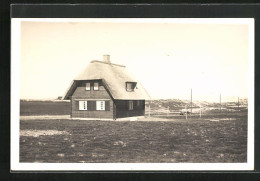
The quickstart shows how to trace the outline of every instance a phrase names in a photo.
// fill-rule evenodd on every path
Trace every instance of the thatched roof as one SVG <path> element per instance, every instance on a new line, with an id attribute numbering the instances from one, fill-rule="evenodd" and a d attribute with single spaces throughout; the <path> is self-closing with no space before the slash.
<path id="1" fill-rule="evenodd" d="M 75 78 L 71 84 L 64 97 L 64 99 L 68 99 L 72 95 L 75 90 L 78 81 L 85 80 L 99 80 L 101 79 L 114 99 L 125 100 L 137 100 L 150 99 L 149 95 L 140 82 L 138 82 L 136 78 L 127 70 L 125 66 L 101 61 L 97 61 L 95 60 L 90 62 L 86 69 Z M 130 92 L 126 91 L 126 82 L 137 82 L 137 83 L 136 87 L 133 92 Z"/>

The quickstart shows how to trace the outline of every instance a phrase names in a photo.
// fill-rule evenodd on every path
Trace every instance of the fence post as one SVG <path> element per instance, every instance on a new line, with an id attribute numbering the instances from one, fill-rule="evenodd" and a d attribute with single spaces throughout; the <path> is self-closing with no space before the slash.
<path id="1" fill-rule="evenodd" d="M 185 105 L 186 113 L 186 121 L 187 119 L 187 105 Z"/>
<path id="2" fill-rule="evenodd" d="M 239 96 L 238 99 L 238 111 L 240 111 L 239 108 Z"/>
<path id="3" fill-rule="evenodd" d="M 150 101 L 149 103 L 149 110 L 148 114 L 149 112 L 148 117 L 150 117 Z"/>
<path id="4" fill-rule="evenodd" d="M 200 119 L 201 117 L 201 104 L 200 106 Z"/>

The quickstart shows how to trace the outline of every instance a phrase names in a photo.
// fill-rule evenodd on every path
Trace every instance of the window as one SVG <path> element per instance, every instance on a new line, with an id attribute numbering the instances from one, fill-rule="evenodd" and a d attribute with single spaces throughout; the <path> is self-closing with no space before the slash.
<path id="1" fill-rule="evenodd" d="M 87 110 L 87 101 L 79 101 L 79 110 Z"/>
<path id="2" fill-rule="evenodd" d="M 133 110 L 133 101 L 129 101 L 129 110 Z"/>
<path id="3" fill-rule="evenodd" d="M 91 82 L 87 82 L 86 85 L 86 90 L 91 90 L 90 83 Z"/>
<path id="4" fill-rule="evenodd" d="M 99 86 L 98 82 L 94 82 L 94 90 L 99 90 Z"/>
<path id="5" fill-rule="evenodd" d="M 105 101 L 96 101 L 96 110 L 105 110 Z"/>
<path id="6" fill-rule="evenodd" d="M 126 90 L 129 91 L 134 91 L 135 85 L 136 87 L 136 82 L 126 82 Z"/>

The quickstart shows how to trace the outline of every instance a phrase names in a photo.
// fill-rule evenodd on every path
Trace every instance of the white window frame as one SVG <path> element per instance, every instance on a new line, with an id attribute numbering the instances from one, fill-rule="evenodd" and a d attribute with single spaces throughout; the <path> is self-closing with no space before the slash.
<path id="1" fill-rule="evenodd" d="M 133 101 L 129 101 L 128 105 L 129 103 L 129 110 L 133 110 Z"/>
<path id="2" fill-rule="evenodd" d="M 105 101 L 96 101 L 96 110 L 105 111 Z"/>
<path id="3" fill-rule="evenodd" d="M 86 90 L 89 90 L 87 91 L 91 90 L 91 86 L 90 82 L 87 82 L 86 85 Z"/>
<path id="4" fill-rule="evenodd" d="M 99 90 L 99 82 L 94 82 L 94 86 L 93 90 Z"/>
<path id="5" fill-rule="evenodd" d="M 87 110 L 87 101 L 79 101 L 79 110 Z"/>

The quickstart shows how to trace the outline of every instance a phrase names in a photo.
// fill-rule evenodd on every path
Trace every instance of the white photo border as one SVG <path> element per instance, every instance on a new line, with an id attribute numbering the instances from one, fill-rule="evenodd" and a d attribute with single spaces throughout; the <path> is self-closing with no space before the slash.
<path id="1" fill-rule="evenodd" d="M 11 171 L 229 171 L 254 170 L 254 111 L 254 77 L 255 73 L 254 62 L 254 51 L 255 53 L 254 44 L 254 18 L 171 18 L 128 18 L 68 18 L 12 18 L 11 21 L 11 121 L 11 155 Z M 249 55 L 248 59 L 249 71 L 249 80 L 248 87 L 249 91 L 248 102 L 248 130 L 247 153 L 247 163 L 19 163 L 19 141 L 20 109 L 20 50 L 21 28 L 21 21 L 50 22 L 94 22 L 137 23 L 194 23 L 207 24 L 211 23 L 216 24 L 249 24 Z"/>

